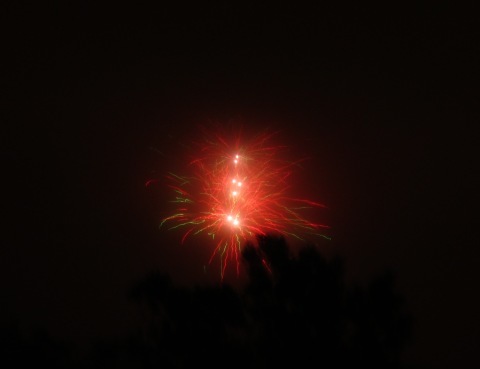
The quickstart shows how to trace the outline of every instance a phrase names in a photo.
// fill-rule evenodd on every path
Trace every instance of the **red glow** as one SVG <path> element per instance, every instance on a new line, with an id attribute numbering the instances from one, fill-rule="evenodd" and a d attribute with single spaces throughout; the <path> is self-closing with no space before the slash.
<path id="1" fill-rule="evenodd" d="M 263 134 L 248 140 L 242 140 L 239 136 L 229 137 L 213 134 L 198 145 L 197 154 L 189 164 L 190 176 L 182 176 L 171 173 L 167 175 L 169 186 L 174 192 L 175 196 L 172 202 L 176 207 L 173 213 L 162 220 L 162 225 L 169 225 L 169 229 L 184 229 L 182 243 L 193 235 L 204 234 L 209 235 L 213 241 L 214 245 L 210 261 L 217 255 L 221 258 L 221 276 L 228 264 L 233 260 L 236 264 L 238 273 L 238 262 L 242 248 L 248 240 L 255 244 L 256 235 L 278 234 L 287 237 L 302 239 L 307 236 L 319 236 L 328 238 L 319 231 L 329 226 L 303 218 L 302 213 L 307 208 L 321 208 L 325 206 L 315 201 L 290 196 L 291 188 L 288 180 L 301 160 L 291 161 L 282 159 L 280 155 L 285 146 L 271 144 L 273 134 Z"/>

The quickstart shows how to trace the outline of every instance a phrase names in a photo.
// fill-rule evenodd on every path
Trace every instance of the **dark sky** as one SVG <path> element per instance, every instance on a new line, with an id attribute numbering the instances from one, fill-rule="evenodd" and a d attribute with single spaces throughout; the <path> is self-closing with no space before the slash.
<path id="1" fill-rule="evenodd" d="M 328 205 L 327 219 L 332 227 L 332 249 L 345 257 L 352 279 L 366 279 L 385 269 L 392 269 L 415 319 L 414 341 L 406 356 L 409 363 L 422 368 L 478 367 L 479 322 L 478 275 L 479 254 L 477 193 L 479 169 L 477 160 L 478 132 L 478 35 L 474 10 L 433 3 L 411 7 L 402 3 L 383 8 L 331 3 L 307 7 L 291 5 L 162 5 L 155 8 L 119 5 L 99 7 L 94 1 L 89 5 L 39 5 L 35 8 L 8 5 L 2 17 L 2 87 L 6 94 L 2 104 L 3 193 L 4 233 L 0 255 L 1 323 L 18 320 L 24 328 L 45 327 L 57 336 L 85 343 L 93 337 L 112 337 L 123 334 L 134 322 L 135 310 L 124 298 L 130 285 L 153 269 L 166 270 L 180 284 L 202 283 L 218 278 L 217 272 L 204 276 L 202 267 L 209 251 L 178 245 L 178 237 L 158 230 L 163 197 L 143 187 L 146 180 L 182 163 L 182 145 L 194 138 L 197 124 L 239 122 L 250 130 L 267 128 L 280 129 L 294 152 L 311 157 L 299 183 L 303 191 Z"/>

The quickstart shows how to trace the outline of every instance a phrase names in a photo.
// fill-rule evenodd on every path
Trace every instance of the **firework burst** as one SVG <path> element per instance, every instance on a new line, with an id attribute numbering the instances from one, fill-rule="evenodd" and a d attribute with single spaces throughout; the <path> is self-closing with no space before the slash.
<path id="1" fill-rule="evenodd" d="M 271 143 L 273 134 L 262 134 L 249 140 L 244 140 L 240 136 L 228 137 L 218 134 L 206 138 L 201 142 L 196 144 L 196 155 L 189 164 L 190 177 L 169 172 L 167 176 L 169 187 L 175 192 L 171 202 L 176 209 L 161 220 L 161 227 L 183 230 L 182 243 L 196 235 L 204 234 L 210 237 L 214 245 L 209 262 L 216 256 L 220 257 L 222 279 L 228 263 L 234 262 L 238 271 L 242 247 L 248 242 L 255 244 L 257 235 L 277 234 L 302 240 L 310 236 L 329 238 L 322 233 L 328 226 L 307 219 L 303 214 L 310 208 L 324 208 L 323 204 L 291 195 L 292 191 L 289 180 L 294 170 L 303 160 L 291 161 L 282 159 L 280 154 L 286 147 Z"/>

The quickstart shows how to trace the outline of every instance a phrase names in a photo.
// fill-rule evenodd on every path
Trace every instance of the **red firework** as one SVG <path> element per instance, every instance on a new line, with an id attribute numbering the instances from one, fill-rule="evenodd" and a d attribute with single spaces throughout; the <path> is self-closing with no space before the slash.
<path id="1" fill-rule="evenodd" d="M 329 226 L 309 220 L 302 215 L 308 208 L 323 208 L 322 204 L 290 195 L 292 191 L 289 184 L 289 179 L 300 161 L 288 161 L 281 158 L 281 153 L 285 147 L 271 144 L 273 134 L 263 134 L 245 142 L 240 136 L 230 137 L 215 135 L 198 144 L 198 155 L 189 164 L 192 176 L 185 176 L 172 173 L 167 174 L 170 187 L 176 195 L 172 201 L 175 206 L 174 212 L 162 220 L 161 226 L 169 226 L 169 229 L 184 229 L 182 243 L 192 235 L 206 234 L 210 236 L 215 246 L 210 259 L 210 263 L 216 254 L 220 256 L 222 279 L 228 262 L 233 261 L 237 264 L 237 274 L 242 247 L 248 242 L 255 244 L 257 235 L 274 234 L 302 239 L 310 235 L 329 238 L 320 232 Z"/>

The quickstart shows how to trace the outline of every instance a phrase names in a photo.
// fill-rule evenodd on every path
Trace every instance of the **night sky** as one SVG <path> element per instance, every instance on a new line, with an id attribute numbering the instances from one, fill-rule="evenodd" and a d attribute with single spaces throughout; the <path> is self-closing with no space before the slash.
<path id="1" fill-rule="evenodd" d="M 293 184 L 302 194 L 328 205 L 321 216 L 332 228 L 328 252 L 344 256 L 350 280 L 363 281 L 387 269 L 395 273 L 397 285 L 415 319 L 413 339 L 404 360 L 414 368 L 473 368 L 479 366 L 479 261 L 477 189 L 479 175 L 478 152 L 478 34 L 474 9 L 435 4 L 411 6 L 402 3 L 383 8 L 331 3 L 304 8 L 293 4 L 159 5 L 155 8 L 117 5 L 99 7 L 94 1 L 89 5 L 38 5 L 32 8 L 9 4 L 2 17 L 2 86 L 5 93 L 2 105 L 3 241 L 0 250 L 1 323 L 18 322 L 26 332 L 43 326 L 54 336 L 83 345 L 98 337 L 119 337 L 137 323 L 138 313 L 126 297 L 129 287 L 152 270 L 164 270 L 180 285 L 218 283 L 218 269 L 203 271 L 212 249 L 200 244 L 179 245 L 180 234 L 158 229 L 167 196 L 158 189 L 145 188 L 146 181 L 185 164 L 184 146 L 197 137 L 199 125 L 239 125 L 249 131 L 275 129 L 294 155 L 310 157 Z"/>

